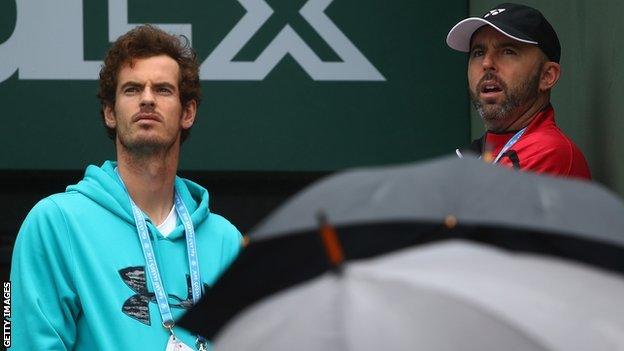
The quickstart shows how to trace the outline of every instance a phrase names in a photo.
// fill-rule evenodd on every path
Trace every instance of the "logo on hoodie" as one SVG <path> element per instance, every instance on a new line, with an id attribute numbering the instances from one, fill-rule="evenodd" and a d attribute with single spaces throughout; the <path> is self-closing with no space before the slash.
<path id="1" fill-rule="evenodd" d="M 146 325 L 151 325 L 149 303 L 156 303 L 155 293 L 148 291 L 145 270 L 145 266 L 133 266 L 119 270 L 120 276 L 124 283 L 133 290 L 136 294 L 129 297 L 124 303 L 122 307 L 122 312 L 128 316 Z M 192 297 L 192 292 L 190 276 L 186 274 L 187 292 L 187 297 L 183 299 L 173 294 L 168 294 L 169 304 L 171 308 L 188 309 L 193 306 Z M 204 284 L 204 290 L 210 286 Z"/>

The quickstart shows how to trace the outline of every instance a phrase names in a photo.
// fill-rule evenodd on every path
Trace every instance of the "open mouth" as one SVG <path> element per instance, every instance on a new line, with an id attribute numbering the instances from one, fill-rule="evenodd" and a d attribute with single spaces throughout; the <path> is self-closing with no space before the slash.
<path id="1" fill-rule="evenodd" d="M 500 99 L 500 95 L 503 94 L 504 90 L 502 85 L 495 81 L 486 81 L 479 86 L 479 96 L 483 103 L 496 103 Z"/>
<path id="2" fill-rule="evenodd" d="M 484 94 L 495 93 L 502 92 L 502 88 L 496 83 L 489 83 L 487 84 L 483 84 L 481 88 L 480 92 Z"/>

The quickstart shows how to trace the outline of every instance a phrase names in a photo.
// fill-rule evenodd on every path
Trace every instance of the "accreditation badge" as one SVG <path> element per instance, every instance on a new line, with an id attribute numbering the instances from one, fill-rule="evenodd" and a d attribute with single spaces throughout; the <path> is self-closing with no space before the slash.
<path id="1" fill-rule="evenodd" d="M 178 339 L 173 335 L 171 335 L 168 341 L 165 351 L 193 351 L 195 350 L 191 348 L 185 344 L 179 339 Z"/>

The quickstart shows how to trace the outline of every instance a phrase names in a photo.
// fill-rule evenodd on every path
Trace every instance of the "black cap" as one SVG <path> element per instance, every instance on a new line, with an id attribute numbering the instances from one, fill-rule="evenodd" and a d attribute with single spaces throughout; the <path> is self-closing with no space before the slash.
<path id="1" fill-rule="evenodd" d="M 537 45 L 546 55 L 551 61 L 560 62 L 561 48 L 556 32 L 539 10 L 527 6 L 510 3 L 504 3 L 495 7 L 486 13 L 481 17 L 471 17 L 463 20 L 458 23 L 449 31 L 446 41 L 449 46 L 457 51 L 469 52 L 472 35 L 480 28 L 485 25 L 491 26 L 508 37 L 521 42 Z"/>

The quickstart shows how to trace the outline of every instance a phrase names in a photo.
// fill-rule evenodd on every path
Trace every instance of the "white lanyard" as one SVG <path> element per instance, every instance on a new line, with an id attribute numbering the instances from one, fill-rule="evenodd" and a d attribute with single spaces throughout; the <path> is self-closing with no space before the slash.
<path id="1" fill-rule="evenodd" d="M 492 163 L 497 163 L 504 154 L 517 142 L 524 133 L 526 129 L 526 127 L 519 131 L 510 139 L 509 139 Z"/>

